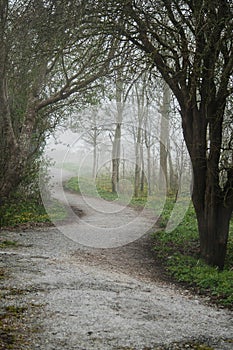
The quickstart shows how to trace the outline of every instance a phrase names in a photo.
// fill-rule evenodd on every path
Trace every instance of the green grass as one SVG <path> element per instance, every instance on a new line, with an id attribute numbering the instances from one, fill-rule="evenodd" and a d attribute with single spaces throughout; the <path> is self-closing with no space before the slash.
<path id="1" fill-rule="evenodd" d="M 140 196 L 136 199 L 133 195 L 130 199 L 130 194 L 126 192 L 125 195 L 122 191 L 119 195 L 116 193 L 112 193 L 111 184 L 111 180 L 108 176 L 107 178 L 102 176 L 95 179 L 95 181 L 89 178 L 79 177 L 73 177 L 68 180 L 65 185 L 65 188 L 72 191 L 86 195 L 93 196 L 99 196 L 103 199 L 111 201 L 117 201 L 124 204 L 129 204 L 135 207 L 144 207 L 156 209 L 156 205 L 158 207 L 161 202 L 158 195 L 156 196 L 147 196 L 147 187 L 145 186 L 144 192 L 140 192 Z"/>
<path id="2" fill-rule="evenodd" d="M 194 210 L 192 204 L 182 221 L 176 229 L 171 232 L 167 232 L 163 229 L 154 234 L 155 242 L 155 249 L 159 258 L 163 264 L 168 274 L 178 281 L 183 283 L 187 286 L 194 287 L 197 292 L 210 296 L 211 300 L 221 305 L 233 308 L 233 221 L 231 222 L 226 261 L 224 270 L 220 271 L 216 268 L 208 266 L 204 261 L 200 259 L 198 233 Z M 170 212 L 173 205 L 172 200 L 168 200 L 160 219 L 161 228 L 165 226 Z"/>
<path id="3" fill-rule="evenodd" d="M 13 241 L 5 240 L 0 240 L 0 249 L 8 248 L 12 248 L 17 247 L 17 242 Z"/>
<path id="4" fill-rule="evenodd" d="M 56 221 L 63 220 L 67 215 L 65 208 L 63 205 L 56 201 L 54 201 L 50 209 L 50 214 L 49 216 L 41 202 L 39 205 L 36 200 L 30 199 L 24 200 L 20 198 L 14 198 L 8 203 L 0 207 L 0 228 L 9 227 L 14 227 L 18 225 L 32 223 L 50 223 L 52 219 Z"/>
<path id="5" fill-rule="evenodd" d="M 99 196 L 104 199 L 108 200 L 113 201 L 118 199 L 118 195 L 111 192 L 111 189 L 108 182 L 100 184 L 100 181 L 95 181 L 97 182 L 93 183 L 92 179 L 90 179 L 79 177 L 73 177 L 67 181 L 65 185 L 65 187 L 69 190 L 91 196 Z"/>

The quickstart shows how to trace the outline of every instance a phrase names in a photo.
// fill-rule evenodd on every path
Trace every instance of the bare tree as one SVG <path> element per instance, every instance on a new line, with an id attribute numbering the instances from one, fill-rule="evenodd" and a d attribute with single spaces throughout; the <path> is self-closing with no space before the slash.
<path id="1" fill-rule="evenodd" d="M 115 124 L 113 135 L 111 139 L 112 141 L 112 192 L 115 193 L 117 192 L 117 185 L 119 181 L 120 168 L 121 152 L 121 147 L 122 129 L 124 114 L 126 111 L 126 106 L 129 94 L 133 86 L 133 83 L 138 79 L 138 75 L 136 72 L 132 72 L 128 62 L 125 62 L 125 58 L 118 61 L 118 66 L 113 77 L 114 94 L 116 107 L 114 113 L 113 111 L 114 116 Z"/>

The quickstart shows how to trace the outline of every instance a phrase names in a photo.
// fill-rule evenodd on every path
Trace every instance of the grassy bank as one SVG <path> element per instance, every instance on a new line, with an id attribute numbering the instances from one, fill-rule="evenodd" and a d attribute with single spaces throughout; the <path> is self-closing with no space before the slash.
<path id="1" fill-rule="evenodd" d="M 163 227 L 166 221 L 170 211 L 171 203 L 168 203 L 164 210 L 159 223 L 163 228 L 154 234 L 155 244 L 155 249 L 168 275 L 172 276 L 175 280 L 193 288 L 197 293 L 208 295 L 210 299 L 220 305 L 233 309 L 233 220 L 231 222 L 226 261 L 224 270 L 220 271 L 216 268 L 208 266 L 200 257 L 200 253 L 197 226 L 194 210 L 191 204 L 184 218 L 177 228 L 171 232 L 167 232 Z"/>
<path id="2" fill-rule="evenodd" d="M 21 225 L 27 225 L 39 223 L 50 223 L 51 219 L 55 221 L 64 220 L 67 215 L 66 211 L 63 205 L 58 202 L 54 200 L 52 205 L 50 209 L 50 216 L 46 211 L 42 203 L 39 203 L 31 197 L 26 200 L 21 198 L 14 198 L 6 204 L 0 207 L 0 228 L 11 227 L 15 227 Z"/>

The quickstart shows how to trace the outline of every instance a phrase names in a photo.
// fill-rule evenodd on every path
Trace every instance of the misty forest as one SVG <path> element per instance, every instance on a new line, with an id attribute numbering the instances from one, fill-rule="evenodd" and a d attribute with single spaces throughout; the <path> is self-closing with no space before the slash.
<path id="1" fill-rule="evenodd" d="M 36 227 L 45 230 L 63 223 L 62 233 L 80 244 L 64 223 L 77 220 L 73 216 L 85 221 L 85 209 L 61 199 L 60 192 L 98 203 L 96 208 L 104 213 L 101 226 L 110 229 L 111 220 L 119 220 L 119 230 L 112 239 L 121 243 L 121 236 L 127 234 L 130 239 L 122 241 L 128 244 L 145 235 L 150 237 L 150 248 L 165 277 L 209 297 L 215 303 L 231 309 L 233 302 L 233 126 L 233 30 L 233 3 L 229 0 L 176 0 L 140 1 L 122 0 L 118 1 L 26 0 L 0 0 L 0 249 L 9 249 L 16 244 L 13 237 L 17 232 L 32 230 L 31 236 L 37 237 Z M 141 222 L 135 226 L 121 229 L 120 222 L 126 226 L 127 218 L 116 213 L 113 219 L 107 218 L 112 204 L 132 211 L 139 217 L 152 217 L 149 228 Z M 101 234 L 95 222 L 85 234 L 91 247 L 101 247 Z M 14 235 L 7 239 L 3 233 L 13 229 Z M 59 191 L 55 182 L 59 177 L 61 184 Z M 79 231 L 79 222 L 74 230 Z"/>

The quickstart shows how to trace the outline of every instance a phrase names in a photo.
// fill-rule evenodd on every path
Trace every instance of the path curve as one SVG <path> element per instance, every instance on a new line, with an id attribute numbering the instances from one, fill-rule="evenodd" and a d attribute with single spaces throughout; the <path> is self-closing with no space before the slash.
<path id="1" fill-rule="evenodd" d="M 11 305 L 28 306 L 28 311 L 25 317 L 25 324 L 33 325 L 33 329 L 22 349 L 27 350 L 101 350 L 198 349 L 191 343 L 196 342 L 207 345 L 216 350 L 232 350 L 233 332 L 233 313 L 207 304 L 204 299 L 190 294 L 162 281 L 155 263 L 147 236 L 121 247 L 106 249 L 88 247 L 71 240 L 57 228 L 49 228 L 20 232 L 2 232 L 3 239 L 16 240 L 19 244 L 17 248 L 1 250 L 1 266 L 6 269 L 8 278 L 0 281 L 3 307 Z M 37 312 L 34 306 L 38 306 Z"/>
<path id="2" fill-rule="evenodd" d="M 70 210 L 69 214 L 72 219 L 70 223 L 64 227 L 61 224 L 58 228 L 63 234 L 74 241 L 86 246 L 97 248 L 106 248 L 119 247 L 134 241 L 138 239 L 148 232 L 155 224 L 158 217 L 159 212 L 156 213 L 145 209 L 140 210 L 136 210 L 126 205 L 119 204 L 117 201 L 112 202 L 104 200 L 100 197 L 96 198 L 82 194 L 82 195 L 64 191 L 63 183 L 74 174 L 65 170 L 53 168 L 51 172 L 53 191 L 53 196 L 65 204 Z M 80 218 L 72 208 L 79 208 L 83 214 Z M 49 202 L 43 201 L 49 213 L 50 211 Z"/>

